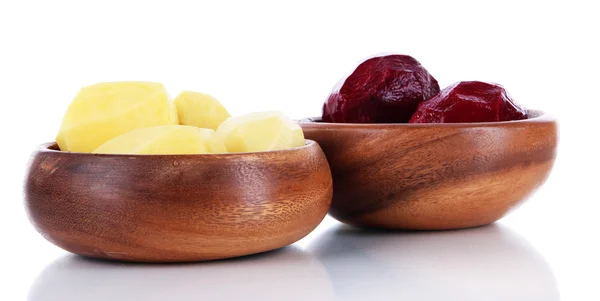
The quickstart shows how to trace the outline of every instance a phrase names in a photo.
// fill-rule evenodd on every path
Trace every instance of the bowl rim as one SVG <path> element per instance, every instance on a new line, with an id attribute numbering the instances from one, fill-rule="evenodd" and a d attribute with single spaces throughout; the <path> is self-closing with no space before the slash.
<path id="1" fill-rule="evenodd" d="M 549 122 L 553 123 L 557 120 L 555 116 L 540 110 L 528 110 L 528 113 L 535 116 L 526 119 L 505 121 L 487 122 L 457 123 L 340 123 L 322 122 L 320 117 L 310 117 L 297 120 L 300 125 L 304 125 L 324 127 L 327 126 L 345 128 L 378 128 L 399 127 L 422 128 L 449 127 L 489 127 L 502 126 L 514 124 L 516 125 L 523 124 Z"/>
<path id="2" fill-rule="evenodd" d="M 266 151 L 252 152 L 230 153 L 200 154 L 114 154 L 94 153 L 74 152 L 62 151 L 59 149 L 56 141 L 43 143 L 37 147 L 36 151 L 40 153 L 48 153 L 72 156 L 106 157 L 107 158 L 177 158 L 189 158 L 193 157 L 200 158 L 198 157 L 207 158 L 236 158 L 254 156 L 266 156 L 274 154 L 280 154 L 304 151 L 315 147 L 319 147 L 318 143 L 313 140 L 305 139 L 305 143 L 304 145 L 287 149 Z"/>

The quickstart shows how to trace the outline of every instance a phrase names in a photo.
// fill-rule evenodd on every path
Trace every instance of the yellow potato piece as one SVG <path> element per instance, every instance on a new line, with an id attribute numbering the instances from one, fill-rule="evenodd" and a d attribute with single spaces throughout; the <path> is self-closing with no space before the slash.
<path id="1" fill-rule="evenodd" d="M 178 117 L 180 125 L 188 125 L 203 128 L 207 128 L 216 130 L 221 123 L 231 116 L 230 115 L 217 99 L 207 94 L 188 91 L 184 91 L 177 96 L 174 100 L 177 110 Z"/>
<path id="2" fill-rule="evenodd" d="M 136 129 L 116 137 L 108 141 L 93 151 L 93 153 L 114 154 L 198 154 L 225 153 L 227 152 L 221 140 L 217 138 L 215 131 L 211 129 L 204 129 L 192 126 L 174 125 L 167 125 Z"/>
<path id="3" fill-rule="evenodd" d="M 178 124 L 176 108 L 170 100 L 163 84 L 148 82 L 109 82 L 95 84 L 81 89 L 71 103 L 65 115 L 59 132 L 56 138 L 60 150 L 75 152 L 91 152 L 105 142 L 115 137 L 135 129 L 140 128 L 163 125 Z"/>
<path id="4" fill-rule="evenodd" d="M 228 152 L 252 152 L 276 150 L 286 149 L 304 145 L 305 144 L 304 135 L 299 125 L 281 113 L 279 112 L 258 112 L 229 118 L 218 127 L 217 134 L 223 141 Z"/>

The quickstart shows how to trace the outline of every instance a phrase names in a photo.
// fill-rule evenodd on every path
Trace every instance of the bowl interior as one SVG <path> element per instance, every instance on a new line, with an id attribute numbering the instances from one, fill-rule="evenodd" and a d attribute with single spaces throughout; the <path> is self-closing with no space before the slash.
<path id="1" fill-rule="evenodd" d="M 47 152 L 58 152 L 66 154 L 89 156 L 125 157 L 195 157 L 235 157 L 241 157 L 249 155 L 265 155 L 297 151 L 312 147 L 316 142 L 309 139 L 305 139 L 305 143 L 304 145 L 287 149 L 253 152 L 230 153 L 208 154 L 111 154 L 93 153 L 71 152 L 65 152 L 60 149 L 56 142 L 49 142 L 40 145 L 39 150 Z"/>
<path id="2" fill-rule="evenodd" d="M 503 125 L 509 123 L 538 122 L 536 121 L 552 120 L 553 117 L 540 110 L 528 110 L 528 119 L 495 122 L 484 122 L 462 123 L 388 123 L 335 123 L 323 122 L 321 117 L 310 117 L 299 120 L 299 123 L 315 123 L 335 125 L 346 126 L 360 126 L 364 127 L 373 126 L 408 126 L 415 127 L 448 126 L 488 126 Z"/>

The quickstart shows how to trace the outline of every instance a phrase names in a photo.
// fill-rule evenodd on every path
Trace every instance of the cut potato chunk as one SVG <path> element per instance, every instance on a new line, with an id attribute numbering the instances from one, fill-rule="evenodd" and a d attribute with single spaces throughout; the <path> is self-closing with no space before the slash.
<path id="1" fill-rule="evenodd" d="M 223 141 L 226 147 L 229 152 L 255 152 L 286 149 L 304 145 L 305 143 L 303 131 L 298 124 L 279 112 L 258 112 L 230 118 L 221 124 L 217 130 L 217 134 Z"/>
<path id="2" fill-rule="evenodd" d="M 100 83 L 82 88 L 71 103 L 64 117 L 59 133 L 56 138 L 58 145 L 62 151 L 81 152 L 90 152 L 109 140 L 134 129 L 162 125 L 172 125 L 178 123 L 176 110 L 162 84 L 149 82 L 109 82 L 107 83 Z"/>
<path id="3" fill-rule="evenodd" d="M 118 136 L 108 141 L 93 151 L 94 153 L 113 154 L 200 154 L 223 153 L 227 152 L 221 140 L 217 138 L 215 131 L 211 129 L 203 129 L 192 126 L 174 125 L 168 125 L 137 129 Z"/>
<path id="4" fill-rule="evenodd" d="M 217 99 L 207 94 L 188 91 L 184 91 L 177 96 L 174 101 L 177 109 L 178 118 L 181 125 L 188 125 L 203 128 L 207 128 L 216 130 L 221 123 L 231 116 L 230 115 Z"/>

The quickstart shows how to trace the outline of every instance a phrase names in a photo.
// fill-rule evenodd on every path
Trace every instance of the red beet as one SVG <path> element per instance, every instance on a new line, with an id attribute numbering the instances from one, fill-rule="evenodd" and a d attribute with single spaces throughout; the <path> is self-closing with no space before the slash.
<path id="1" fill-rule="evenodd" d="M 403 55 L 387 55 L 368 59 L 359 65 L 352 74 L 338 84 L 324 104 L 322 118 L 326 122 L 349 123 L 406 123 L 414 113 L 419 103 L 432 97 L 440 91 L 438 83 L 417 60 L 409 56 Z"/>
<path id="2" fill-rule="evenodd" d="M 511 97 L 508 93 L 501 85 L 490 83 L 475 81 L 457 82 L 456 83 L 442 90 L 441 93 L 428 100 L 421 103 L 409 122 L 412 123 L 453 123 L 486 122 L 504 121 L 526 119 L 527 117 L 527 110 L 513 101 Z"/>

